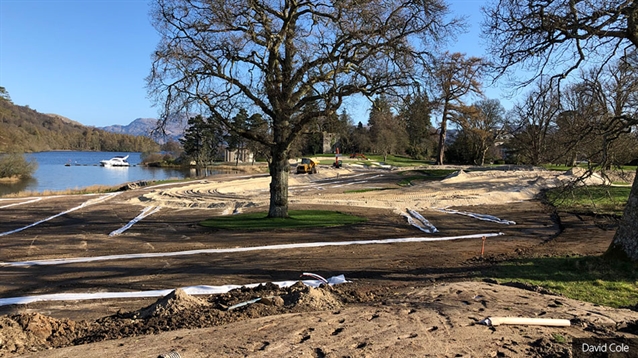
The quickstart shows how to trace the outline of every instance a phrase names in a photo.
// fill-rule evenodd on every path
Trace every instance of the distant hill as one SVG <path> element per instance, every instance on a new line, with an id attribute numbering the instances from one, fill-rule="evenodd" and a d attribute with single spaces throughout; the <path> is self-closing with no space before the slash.
<path id="1" fill-rule="evenodd" d="M 34 152 L 54 150 L 103 151 L 133 151 L 137 152 L 154 151 L 159 149 L 158 143 L 147 137 L 115 133 L 92 127 L 88 127 L 57 114 L 44 114 L 25 106 L 14 105 L 7 97 L 0 97 L 0 152 Z"/>
<path id="2" fill-rule="evenodd" d="M 74 125 L 83 126 L 80 122 L 74 121 L 66 117 L 56 114 L 47 113 L 46 115 L 59 119 L 64 122 L 67 123 Z"/>
<path id="3" fill-rule="evenodd" d="M 187 121 L 185 117 L 178 120 L 174 120 L 167 124 L 165 130 L 165 135 L 156 131 L 158 124 L 158 120 L 153 118 L 140 118 L 136 119 L 127 125 L 113 125 L 105 127 L 101 127 L 99 128 L 109 132 L 133 135 L 140 135 L 150 137 L 162 144 L 170 140 L 177 141 L 183 137 L 184 131 L 187 125 Z"/>

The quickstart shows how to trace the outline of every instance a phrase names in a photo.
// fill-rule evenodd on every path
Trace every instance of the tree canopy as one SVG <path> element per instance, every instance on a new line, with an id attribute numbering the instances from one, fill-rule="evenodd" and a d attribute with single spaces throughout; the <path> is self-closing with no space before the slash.
<path id="1" fill-rule="evenodd" d="M 550 75 L 557 79 L 563 79 L 573 71 L 587 64 L 603 64 L 614 58 L 634 49 L 638 46 L 638 5 L 633 1 L 613 0 L 568 1 L 560 0 L 501 0 L 494 1 L 484 8 L 483 34 L 487 38 L 492 62 L 499 75 L 510 72 L 515 67 L 527 70 L 533 75 L 520 78 L 522 84 L 528 84 L 541 75 Z"/>
<path id="2" fill-rule="evenodd" d="M 423 73 L 423 66 L 432 56 L 438 43 L 449 35 L 456 20 L 448 21 L 446 4 L 439 0 L 374 0 L 366 1 L 344 0 L 335 1 L 311 0 L 262 1 L 254 0 L 155 0 L 152 11 L 153 23 L 162 37 L 153 57 L 152 69 L 148 79 L 149 90 L 164 107 L 162 118 L 167 121 L 173 113 L 198 109 L 236 133 L 266 145 L 270 152 L 271 196 L 269 217 L 286 217 L 288 206 L 288 155 L 291 144 L 314 118 L 330 116 L 338 110 L 345 98 L 357 94 L 372 96 L 414 84 L 416 74 Z M 231 120 L 237 113 L 238 108 L 247 108 L 250 112 L 262 114 L 269 127 L 265 132 L 246 131 L 234 127 Z"/>

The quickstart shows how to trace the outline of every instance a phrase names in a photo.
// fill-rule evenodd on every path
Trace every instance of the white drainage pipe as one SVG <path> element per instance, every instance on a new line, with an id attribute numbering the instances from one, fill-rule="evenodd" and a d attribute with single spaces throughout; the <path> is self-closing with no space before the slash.
<path id="1" fill-rule="evenodd" d="M 556 319 L 538 318 L 516 317 L 488 317 L 479 323 L 490 326 L 509 325 L 526 325 L 547 326 L 566 327 L 571 325 L 570 320 L 566 319 Z"/>

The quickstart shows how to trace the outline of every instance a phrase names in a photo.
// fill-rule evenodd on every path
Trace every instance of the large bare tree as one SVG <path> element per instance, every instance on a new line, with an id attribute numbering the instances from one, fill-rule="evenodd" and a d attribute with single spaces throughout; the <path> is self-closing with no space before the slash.
<path id="1" fill-rule="evenodd" d="M 555 126 L 556 118 L 560 110 L 558 99 L 558 93 L 547 83 L 539 79 L 532 90 L 524 96 L 523 100 L 515 105 L 511 112 L 512 120 L 512 137 L 510 144 L 514 150 L 518 160 L 526 164 L 539 165 L 545 162 L 553 162 L 553 159 L 550 148 L 552 147 L 551 136 Z"/>
<path id="2" fill-rule="evenodd" d="M 521 84 L 530 83 L 540 76 L 549 75 L 559 83 L 576 69 L 591 66 L 601 69 L 608 63 L 638 48 L 638 2 L 634 0 L 498 0 L 484 7 L 485 17 L 483 31 L 490 44 L 489 50 L 492 56 L 496 69 L 500 75 L 511 73 L 512 69 L 529 71 L 529 75 L 522 80 Z M 618 230 L 607 252 L 610 257 L 628 258 L 638 262 L 638 174 L 635 180 Z M 636 116 L 631 113 L 622 112 L 616 114 L 610 119 L 611 127 L 623 131 L 638 123 Z"/>
<path id="3" fill-rule="evenodd" d="M 441 121 L 439 129 L 439 139 L 437 149 L 437 153 L 436 164 L 442 165 L 444 161 L 448 122 L 463 105 L 464 97 L 470 94 L 482 95 L 482 84 L 480 81 L 485 65 L 483 58 L 473 57 L 466 57 L 466 55 L 461 53 L 453 53 L 451 54 L 446 52 L 437 61 L 433 72 L 433 79 L 435 90 L 439 94 L 437 99 L 441 109 Z"/>
<path id="4" fill-rule="evenodd" d="M 155 27 L 162 37 L 153 57 L 152 71 L 147 80 L 149 91 L 165 107 L 162 117 L 165 121 L 175 112 L 202 110 L 214 120 L 224 124 L 235 132 L 267 146 L 270 151 L 269 167 L 271 176 L 269 217 L 288 217 L 288 156 L 291 143 L 314 118 L 330 116 L 339 108 L 346 97 L 358 94 L 370 96 L 414 83 L 413 73 L 419 73 L 423 61 L 430 57 L 435 45 L 448 35 L 455 20 L 448 21 L 446 4 L 440 0 L 183 0 L 154 0 L 152 16 Z M 263 115 L 270 125 L 267 133 L 235 129 L 229 121 L 242 106 Z"/>

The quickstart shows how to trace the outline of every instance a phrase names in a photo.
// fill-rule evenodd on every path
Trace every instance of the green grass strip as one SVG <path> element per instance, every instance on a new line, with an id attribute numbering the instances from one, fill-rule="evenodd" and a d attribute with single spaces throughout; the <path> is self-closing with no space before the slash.
<path id="1" fill-rule="evenodd" d="M 556 188 L 546 191 L 546 197 L 550 203 L 560 210 L 583 213 L 589 213 L 621 215 L 627 202 L 631 187 L 594 186 L 581 186 L 568 191 Z"/>
<path id="2" fill-rule="evenodd" d="M 638 300 L 638 265 L 629 262 L 606 260 L 600 257 L 589 256 L 585 257 L 557 257 L 516 260 L 499 264 L 488 269 L 484 274 L 503 282 L 521 282 L 540 286 L 570 298 L 613 307 L 624 307 L 637 304 Z"/>
<path id="3" fill-rule="evenodd" d="M 393 190 L 398 188 L 364 188 L 366 189 L 362 189 L 346 190 L 345 189 L 344 194 L 353 193 L 361 193 L 374 191 L 378 191 Z"/>
<path id="4" fill-rule="evenodd" d="M 249 213 L 234 215 L 214 217 L 200 222 L 200 225 L 211 228 L 231 230 L 261 230 L 284 229 L 331 227 L 355 224 L 359 223 L 366 222 L 367 218 L 356 216 L 334 211 L 314 210 L 291 210 L 289 213 L 289 218 L 284 219 L 276 218 L 266 218 L 267 214 L 262 212 L 258 213 Z"/>
<path id="5" fill-rule="evenodd" d="M 391 155 L 387 155 L 387 160 L 384 162 L 384 157 L 381 155 L 366 155 L 369 160 L 379 162 L 383 162 L 388 165 L 391 165 L 396 167 L 413 166 L 419 166 L 430 165 L 432 164 L 430 160 L 423 160 L 415 159 L 407 157 Z"/>

